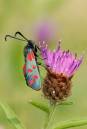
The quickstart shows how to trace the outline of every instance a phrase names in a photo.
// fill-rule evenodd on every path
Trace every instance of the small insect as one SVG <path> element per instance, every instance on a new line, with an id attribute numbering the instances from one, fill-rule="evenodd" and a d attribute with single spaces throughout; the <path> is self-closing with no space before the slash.
<path id="1" fill-rule="evenodd" d="M 17 32 L 16 31 L 15 36 L 7 35 L 5 36 L 5 40 L 6 42 L 8 37 L 16 39 L 23 41 L 27 41 L 27 44 L 24 49 L 24 53 L 25 63 L 23 67 L 23 72 L 26 82 L 26 84 L 30 87 L 35 90 L 40 90 L 41 88 L 41 82 L 39 69 L 39 65 L 42 65 L 40 64 L 42 63 L 38 62 L 38 58 L 40 58 L 38 54 L 37 54 L 39 50 L 40 53 L 40 50 L 38 46 L 31 40 L 29 40 L 19 32 Z M 17 35 L 21 36 L 23 38 L 18 38 Z"/>

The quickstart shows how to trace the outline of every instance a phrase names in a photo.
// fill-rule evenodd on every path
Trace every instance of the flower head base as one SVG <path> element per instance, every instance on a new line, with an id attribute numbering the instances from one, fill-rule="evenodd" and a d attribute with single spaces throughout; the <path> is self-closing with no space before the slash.
<path id="1" fill-rule="evenodd" d="M 83 58 L 82 55 L 78 60 L 77 55 L 78 54 L 73 54 L 68 50 L 69 51 L 65 51 L 61 50 L 60 43 L 60 41 L 59 41 L 57 49 L 54 51 L 50 51 L 48 48 L 46 43 L 44 42 L 40 44 L 40 50 L 41 48 L 42 57 L 44 58 L 45 66 L 46 64 L 47 74 L 44 80 L 43 85 L 43 92 L 46 97 L 56 102 L 56 101 L 63 100 L 68 96 L 70 95 L 71 89 L 71 78 L 72 78 L 74 74 L 77 70 L 82 62 Z"/>

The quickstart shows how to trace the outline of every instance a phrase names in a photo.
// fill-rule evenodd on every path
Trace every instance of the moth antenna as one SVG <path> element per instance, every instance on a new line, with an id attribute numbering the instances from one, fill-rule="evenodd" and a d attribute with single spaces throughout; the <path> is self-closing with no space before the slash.
<path id="1" fill-rule="evenodd" d="M 5 36 L 5 41 L 7 41 L 7 39 L 8 35 Z"/>
<path id="2" fill-rule="evenodd" d="M 9 35 L 7 35 L 5 36 L 5 40 L 6 42 L 8 37 L 11 38 L 18 39 L 16 40 L 27 41 L 19 38 L 16 38 L 16 37 Z"/>
<path id="3" fill-rule="evenodd" d="M 18 34 L 19 35 L 27 41 L 29 41 L 21 32 L 17 31 L 15 34 L 15 38 Z"/>

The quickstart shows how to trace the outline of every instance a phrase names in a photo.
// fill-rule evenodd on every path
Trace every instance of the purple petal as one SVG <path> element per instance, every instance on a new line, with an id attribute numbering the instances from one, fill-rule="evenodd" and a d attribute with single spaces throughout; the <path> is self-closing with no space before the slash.
<path id="1" fill-rule="evenodd" d="M 58 48 L 54 51 L 51 51 L 46 48 L 46 45 L 45 47 L 42 43 L 41 46 L 41 48 L 42 56 L 45 57 L 47 56 L 47 58 L 48 59 L 44 60 L 46 65 L 50 66 L 50 68 L 51 68 L 53 72 L 60 74 L 62 73 L 67 76 L 69 77 L 72 76 L 79 67 L 83 60 L 83 57 L 82 57 L 79 59 L 77 59 L 77 54 L 75 54 L 75 55 L 70 52 L 69 50 L 67 51 L 65 51 L 61 50 L 60 44 L 58 44 Z"/>

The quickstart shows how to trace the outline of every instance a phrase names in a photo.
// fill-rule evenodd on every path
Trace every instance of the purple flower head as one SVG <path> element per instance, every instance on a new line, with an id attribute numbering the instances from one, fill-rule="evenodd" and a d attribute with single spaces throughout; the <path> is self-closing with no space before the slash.
<path id="1" fill-rule="evenodd" d="M 60 40 L 59 42 L 56 50 L 52 51 L 48 49 L 47 44 L 45 42 L 41 43 L 40 42 L 40 47 L 42 55 L 42 56 L 44 59 L 46 65 L 48 69 L 49 69 L 53 72 L 57 74 L 62 74 L 68 77 L 72 77 L 79 67 L 83 60 L 83 56 L 82 56 L 79 58 L 77 58 L 77 54 L 74 54 L 69 51 L 70 50 L 64 51 L 62 50 L 60 44 Z"/>
<path id="2" fill-rule="evenodd" d="M 46 77 L 45 76 L 42 86 L 43 84 L 42 88 L 44 95 L 44 96 L 54 103 L 64 100 L 71 94 L 71 90 L 72 84 L 71 80 L 75 72 L 76 72 L 83 60 L 83 56 L 82 56 L 79 58 L 77 58 L 77 54 L 74 54 L 69 51 L 70 50 L 65 51 L 61 49 L 60 42 L 60 40 L 56 49 L 56 50 L 53 51 L 49 50 L 47 44 L 45 42 L 41 43 L 40 44 L 40 48 L 42 55 L 43 58 L 45 63 L 47 72 Z"/>
<path id="3" fill-rule="evenodd" d="M 40 41 L 41 42 L 46 41 L 50 41 L 52 38 L 54 34 L 54 28 L 53 30 L 54 27 L 52 23 L 51 25 L 51 23 L 47 21 L 44 21 L 40 23 L 37 25 L 36 34 L 36 36 L 39 42 Z"/>

